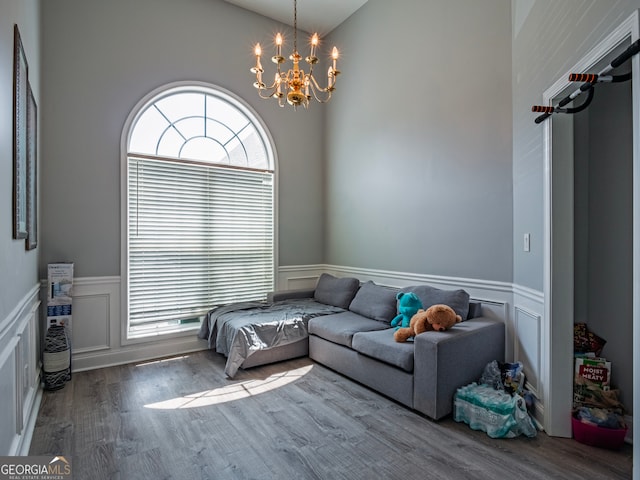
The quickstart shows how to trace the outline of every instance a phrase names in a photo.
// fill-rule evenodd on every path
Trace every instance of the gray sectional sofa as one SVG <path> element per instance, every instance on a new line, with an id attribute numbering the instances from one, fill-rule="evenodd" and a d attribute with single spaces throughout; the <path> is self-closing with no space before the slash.
<path id="1" fill-rule="evenodd" d="M 437 420 L 452 412 L 454 395 L 457 388 L 478 380 L 486 364 L 494 360 L 504 361 L 505 349 L 505 327 L 503 322 L 481 316 L 481 304 L 469 301 L 469 295 L 463 290 L 442 290 L 424 285 L 403 288 L 402 291 L 412 291 L 421 299 L 424 309 L 435 303 L 443 303 L 452 307 L 465 320 L 444 332 L 429 331 L 416 336 L 413 341 L 398 343 L 393 339 L 394 328 L 389 324 L 397 313 L 396 295 L 399 290 L 368 282 L 361 284 L 356 278 L 338 278 L 323 273 L 315 289 L 275 292 L 271 296 L 273 301 L 310 297 L 319 302 L 343 308 L 343 312 L 311 318 L 308 323 L 308 350 L 310 358 L 415 410 Z"/>

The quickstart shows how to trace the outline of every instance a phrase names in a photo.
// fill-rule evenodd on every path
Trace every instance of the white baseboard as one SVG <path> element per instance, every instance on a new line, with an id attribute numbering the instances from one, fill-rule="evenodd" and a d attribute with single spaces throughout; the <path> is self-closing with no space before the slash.
<path id="1" fill-rule="evenodd" d="M 207 349 L 207 342 L 196 338 L 196 332 L 194 332 L 192 337 L 187 337 L 167 339 L 151 342 L 106 349 L 105 350 L 86 352 L 77 355 L 73 354 L 73 371 L 76 372 L 132 363 L 142 362 L 165 357 L 190 353 Z"/>

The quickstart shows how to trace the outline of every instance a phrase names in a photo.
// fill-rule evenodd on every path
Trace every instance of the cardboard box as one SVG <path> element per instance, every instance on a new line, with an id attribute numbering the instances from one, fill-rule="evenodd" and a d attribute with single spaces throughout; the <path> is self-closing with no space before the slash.
<path id="1" fill-rule="evenodd" d="M 50 326 L 59 325 L 67 327 L 68 333 L 70 336 L 72 325 L 72 306 L 73 284 L 73 263 L 54 263 L 48 265 L 48 279 L 47 318 L 47 330 Z"/>
<path id="2" fill-rule="evenodd" d="M 610 385 L 611 367 L 611 363 L 602 358 L 575 358 L 575 373 L 576 379 L 583 378 L 600 386 L 604 390 L 608 390 Z"/>

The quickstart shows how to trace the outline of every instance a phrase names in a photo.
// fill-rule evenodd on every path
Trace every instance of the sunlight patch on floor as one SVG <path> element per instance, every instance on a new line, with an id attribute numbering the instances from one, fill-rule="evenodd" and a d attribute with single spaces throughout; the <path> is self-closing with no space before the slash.
<path id="1" fill-rule="evenodd" d="M 274 374 L 266 378 L 246 380 L 214 389 L 188 395 L 145 405 L 145 408 L 156 409 L 180 409 L 204 407 L 247 398 L 271 391 L 296 381 L 311 371 L 313 364 L 299 368 Z"/>

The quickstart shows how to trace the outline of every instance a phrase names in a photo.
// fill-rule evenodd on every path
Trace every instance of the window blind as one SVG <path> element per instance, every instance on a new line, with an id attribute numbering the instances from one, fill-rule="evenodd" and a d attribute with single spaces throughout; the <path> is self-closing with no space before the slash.
<path id="1" fill-rule="evenodd" d="M 273 289 L 274 265 L 273 250 L 273 173 L 162 159 L 141 158 L 128 156 L 128 262 L 129 332 L 143 332 L 202 316 L 215 305 L 238 301 L 265 299 L 268 292 Z"/>

